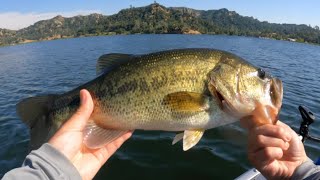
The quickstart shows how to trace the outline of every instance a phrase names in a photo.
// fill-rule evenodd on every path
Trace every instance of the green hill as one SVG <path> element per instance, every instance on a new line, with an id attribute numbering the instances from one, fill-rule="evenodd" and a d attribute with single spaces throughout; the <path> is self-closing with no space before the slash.
<path id="1" fill-rule="evenodd" d="M 26 28 L 16 31 L 0 29 L 0 45 L 6 45 L 23 43 L 37 41 L 84 36 L 124 34 L 138 34 L 142 33 L 147 34 L 221 34 L 245 36 L 263 37 L 277 39 L 320 44 L 320 32 L 318 27 L 313 28 L 307 25 L 281 24 L 262 22 L 252 17 L 242 16 L 235 12 L 224 9 L 203 11 L 183 7 L 169 8 L 163 6 L 157 3 L 154 3 L 148 6 L 135 8 L 131 7 L 120 11 L 116 14 L 108 16 L 97 14 L 93 14 L 86 16 L 77 16 L 69 18 L 58 16 L 48 20 L 40 21 Z"/>

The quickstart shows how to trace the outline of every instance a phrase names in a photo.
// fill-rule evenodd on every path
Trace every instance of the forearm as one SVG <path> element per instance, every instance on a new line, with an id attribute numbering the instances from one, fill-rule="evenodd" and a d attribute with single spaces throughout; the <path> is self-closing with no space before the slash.
<path id="1" fill-rule="evenodd" d="M 303 180 L 301 179 L 310 180 L 316 180 L 320 179 L 320 166 L 315 165 L 311 159 L 308 159 L 307 161 L 302 164 L 298 167 L 297 168 L 293 174 L 291 179 L 294 180 Z"/>
<path id="2" fill-rule="evenodd" d="M 41 180 L 46 179 L 82 179 L 78 171 L 64 155 L 47 143 L 43 145 L 37 150 L 33 151 L 28 155 L 23 163 L 22 167 L 14 169 L 5 174 L 2 180 L 21 179 L 37 179 Z"/>

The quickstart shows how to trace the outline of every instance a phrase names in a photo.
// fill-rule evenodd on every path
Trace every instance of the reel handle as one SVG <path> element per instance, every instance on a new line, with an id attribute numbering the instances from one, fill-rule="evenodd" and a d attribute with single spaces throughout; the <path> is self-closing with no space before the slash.
<path id="1" fill-rule="evenodd" d="M 304 124 L 310 125 L 311 124 L 315 121 L 315 115 L 308 109 L 307 108 L 300 105 L 299 108 L 300 113 Z"/>
<path id="2" fill-rule="evenodd" d="M 299 110 L 302 118 L 302 121 L 300 126 L 299 133 L 302 137 L 302 142 L 303 142 L 307 139 L 308 139 L 312 140 L 316 142 L 320 142 L 320 138 L 314 137 L 310 135 L 309 134 L 309 125 L 311 125 L 315 120 L 315 116 L 310 110 L 305 107 L 301 106 L 299 106 Z"/>

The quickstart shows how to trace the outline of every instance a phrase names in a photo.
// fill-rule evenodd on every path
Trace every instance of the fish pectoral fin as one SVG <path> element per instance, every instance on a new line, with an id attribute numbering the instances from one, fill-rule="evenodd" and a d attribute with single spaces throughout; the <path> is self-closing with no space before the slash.
<path id="1" fill-rule="evenodd" d="M 105 129 L 100 127 L 91 120 L 87 123 L 87 124 L 84 130 L 84 139 L 83 141 L 86 146 L 91 149 L 96 149 L 101 147 L 111 142 L 117 138 L 128 132 L 128 131 L 109 129 Z"/>
<path id="2" fill-rule="evenodd" d="M 174 139 L 172 143 L 172 145 L 176 144 L 177 142 L 183 139 L 184 133 L 181 133 L 177 134 L 174 138 Z"/>
<path id="3" fill-rule="evenodd" d="M 198 112 L 203 111 L 209 108 L 209 97 L 199 93 L 191 92 L 177 92 L 166 95 L 163 100 L 163 103 L 171 108 L 173 112 L 187 112 L 185 113 L 192 112 Z"/>
<path id="4" fill-rule="evenodd" d="M 115 67 L 117 67 L 124 63 L 125 63 L 133 59 L 134 55 L 128 54 L 115 53 L 111 53 L 109 54 L 105 54 L 99 57 L 98 62 L 97 60 L 96 70 L 96 74 L 98 75 L 102 73 L 112 69 Z"/>
<path id="5" fill-rule="evenodd" d="M 197 144 L 200 140 L 203 135 L 204 131 L 203 129 L 198 129 L 200 130 L 188 130 L 184 131 L 183 142 L 183 150 L 186 151 L 188 150 Z"/>

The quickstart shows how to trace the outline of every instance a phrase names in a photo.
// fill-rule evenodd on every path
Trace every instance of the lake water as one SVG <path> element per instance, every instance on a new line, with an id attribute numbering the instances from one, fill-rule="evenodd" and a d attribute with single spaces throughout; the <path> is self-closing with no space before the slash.
<path id="1" fill-rule="evenodd" d="M 284 99 L 280 119 L 295 128 L 299 127 L 300 117 L 297 107 L 302 104 L 310 108 L 315 114 L 320 116 L 320 46 L 281 41 L 242 37 L 202 35 L 129 35 L 127 36 L 114 36 L 79 38 L 34 43 L 0 48 L 0 177 L 10 169 L 20 166 L 26 154 L 29 139 L 28 130 L 16 115 L 15 105 L 20 99 L 41 94 L 60 93 L 70 90 L 79 85 L 94 78 L 96 61 L 100 55 L 113 52 L 139 54 L 177 48 L 214 48 L 232 52 L 263 68 L 284 81 Z M 247 132 L 240 127 L 238 123 L 233 124 L 207 131 L 198 145 L 184 153 L 181 144 L 172 146 L 171 143 L 175 134 L 166 132 L 155 132 L 137 131 L 106 164 L 97 175 L 95 179 L 126 179 L 130 178 L 149 179 L 177 179 L 197 177 L 199 179 L 233 179 L 251 167 L 247 160 L 246 149 Z M 314 159 L 320 156 L 320 143 L 306 142 L 308 156 Z M 320 137 L 320 122 L 312 124 L 311 133 Z"/>

